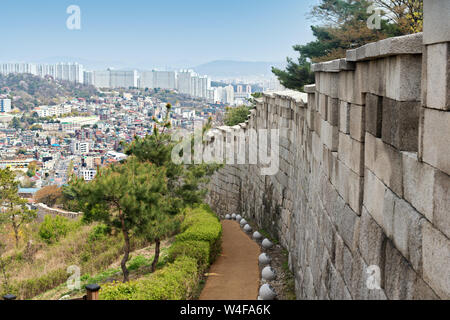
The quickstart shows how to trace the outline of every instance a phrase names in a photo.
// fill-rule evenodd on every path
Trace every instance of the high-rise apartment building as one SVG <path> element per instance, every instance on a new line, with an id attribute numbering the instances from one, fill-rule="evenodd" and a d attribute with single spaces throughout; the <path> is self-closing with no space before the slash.
<path id="1" fill-rule="evenodd" d="M 93 85 L 98 88 L 109 88 L 111 87 L 110 78 L 110 71 L 108 70 L 104 71 L 93 71 L 93 75 L 92 80 Z"/>
<path id="2" fill-rule="evenodd" d="M 27 63 L 3 63 L 1 64 L 0 65 L 0 74 L 6 75 L 11 74 L 18 74 L 23 73 L 37 75 L 37 67 L 35 64 Z"/>
<path id="3" fill-rule="evenodd" d="M 110 70 L 110 88 L 121 88 L 138 87 L 138 77 L 137 72 L 136 70 L 130 71 L 114 70 Z"/>
<path id="4" fill-rule="evenodd" d="M 11 112 L 11 100 L 9 99 L 0 99 L 0 112 L 2 113 L 6 113 Z"/>

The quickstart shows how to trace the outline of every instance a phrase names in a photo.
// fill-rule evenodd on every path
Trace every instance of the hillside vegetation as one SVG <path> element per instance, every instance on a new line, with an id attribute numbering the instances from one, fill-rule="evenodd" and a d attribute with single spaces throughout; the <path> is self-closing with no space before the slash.
<path id="1" fill-rule="evenodd" d="M 33 108 L 40 105 L 52 105 L 62 103 L 71 98 L 83 98 L 88 99 L 93 96 L 100 95 L 95 87 L 66 81 L 55 80 L 50 77 L 43 78 L 29 74 L 10 74 L 8 75 L 0 75 L 0 94 L 6 94 L 14 98 L 13 106 L 23 111 L 28 111 Z"/>

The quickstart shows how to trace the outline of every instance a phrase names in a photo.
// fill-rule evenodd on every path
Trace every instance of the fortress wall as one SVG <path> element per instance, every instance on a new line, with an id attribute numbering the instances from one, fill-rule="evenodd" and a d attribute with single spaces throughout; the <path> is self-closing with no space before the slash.
<path id="1" fill-rule="evenodd" d="M 306 94 L 290 91 L 263 94 L 246 123 L 233 127 L 218 127 L 216 134 L 246 134 L 247 158 L 259 151 L 248 135 L 252 129 L 280 129 L 279 149 L 274 151 L 279 157 L 279 171 L 274 175 L 261 175 L 261 164 L 227 165 L 213 176 L 209 187 L 208 202 L 222 216 L 228 213 L 240 213 L 277 238 L 289 252 L 289 265 L 295 275 L 297 299 L 450 299 L 450 37 L 450 5 L 448 1 L 433 0 L 425 2 L 425 32 L 421 34 L 388 39 L 347 52 L 347 58 L 314 65 L 316 84 L 305 87 Z M 369 289 L 367 282 L 374 270 L 380 270 L 380 290 Z M 217 142 L 217 136 L 209 139 L 210 143 Z"/>

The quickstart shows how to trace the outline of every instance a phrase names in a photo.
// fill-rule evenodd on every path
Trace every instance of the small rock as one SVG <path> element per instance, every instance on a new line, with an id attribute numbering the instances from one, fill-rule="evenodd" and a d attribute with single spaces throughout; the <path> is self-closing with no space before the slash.
<path id="1" fill-rule="evenodd" d="M 262 243 L 263 248 L 268 249 L 272 248 L 273 247 L 273 243 L 268 239 L 267 238 L 263 240 Z"/>
<path id="2" fill-rule="evenodd" d="M 261 241 L 263 237 L 257 230 L 255 233 L 254 231 L 252 238 L 253 236 L 253 239 L 257 241 Z"/>
<path id="3" fill-rule="evenodd" d="M 277 294 L 276 293 L 272 286 L 268 285 L 270 284 L 265 284 L 263 285 L 262 285 L 259 291 L 259 296 L 264 300 L 274 300 Z"/>
<path id="4" fill-rule="evenodd" d="M 248 222 L 244 219 L 243 219 L 239 221 L 241 222 L 240 223 L 241 227 L 244 227 Z"/>
<path id="5" fill-rule="evenodd" d="M 270 256 L 265 253 L 262 253 L 259 257 L 258 259 L 260 264 L 262 265 L 266 265 L 270 264 L 271 260 Z"/>
<path id="6" fill-rule="evenodd" d="M 272 267 L 268 266 L 262 270 L 262 277 L 263 279 L 268 281 L 275 280 L 276 278 L 276 273 L 275 271 Z"/>
<path id="7" fill-rule="evenodd" d="M 252 232 L 252 227 L 248 224 L 247 223 L 244 227 L 244 231 L 248 233 Z"/>
<path id="8" fill-rule="evenodd" d="M 231 218 L 231 217 L 228 213 L 225 217 L 226 220 L 230 220 Z"/>

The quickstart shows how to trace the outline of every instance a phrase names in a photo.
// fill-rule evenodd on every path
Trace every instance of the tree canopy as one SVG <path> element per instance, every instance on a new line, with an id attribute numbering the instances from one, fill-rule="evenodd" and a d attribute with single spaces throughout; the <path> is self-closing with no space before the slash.
<path id="1" fill-rule="evenodd" d="M 296 45 L 292 48 L 300 55 L 298 59 L 287 58 L 287 66 L 285 70 L 273 68 L 273 72 L 278 78 L 283 86 L 290 89 L 303 90 L 304 85 L 314 83 L 314 76 L 310 68 L 311 62 L 316 63 L 345 57 L 346 50 L 358 47 L 368 43 L 384 39 L 388 37 L 399 36 L 422 31 L 423 23 L 423 0 L 322 0 L 314 7 L 309 15 L 321 24 L 310 26 L 316 40 L 303 45 Z M 370 20 L 379 18 L 379 28 L 368 28 Z"/>

